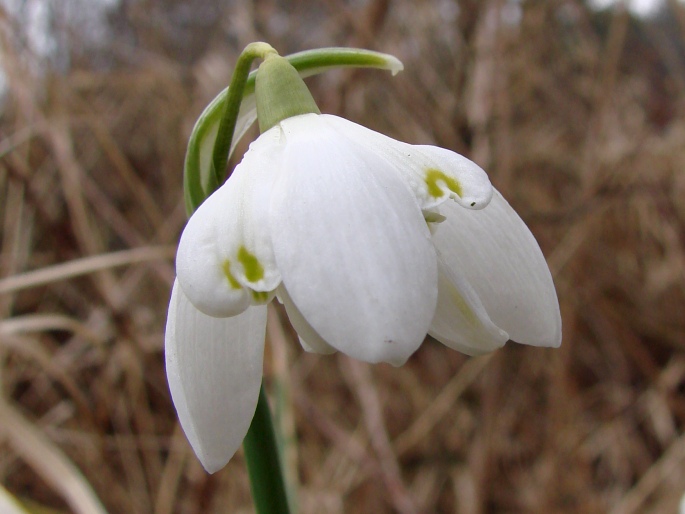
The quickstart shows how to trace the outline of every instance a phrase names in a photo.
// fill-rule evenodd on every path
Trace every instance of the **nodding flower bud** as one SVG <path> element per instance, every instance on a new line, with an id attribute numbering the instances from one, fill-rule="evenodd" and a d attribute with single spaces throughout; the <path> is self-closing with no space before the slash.
<path id="1" fill-rule="evenodd" d="M 298 115 L 311 113 L 320 114 L 320 111 L 306 85 L 294 67 L 284 58 L 276 54 L 268 54 L 259 67 L 256 78 L 255 90 L 257 110 L 257 115 L 260 131 L 263 133 L 285 119 Z"/>

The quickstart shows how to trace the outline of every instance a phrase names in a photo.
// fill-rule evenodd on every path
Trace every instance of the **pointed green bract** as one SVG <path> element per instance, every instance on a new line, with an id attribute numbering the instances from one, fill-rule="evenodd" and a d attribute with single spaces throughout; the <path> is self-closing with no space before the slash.
<path id="1" fill-rule="evenodd" d="M 320 115 L 320 111 L 307 87 L 295 68 L 285 58 L 275 55 L 269 55 L 260 66 L 257 73 L 255 89 L 258 122 L 261 134 L 283 120 L 294 116 L 313 113 Z"/>

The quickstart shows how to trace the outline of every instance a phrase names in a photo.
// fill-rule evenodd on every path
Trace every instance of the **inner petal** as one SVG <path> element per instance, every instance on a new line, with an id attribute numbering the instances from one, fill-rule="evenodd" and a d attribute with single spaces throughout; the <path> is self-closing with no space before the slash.
<path id="1" fill-rule="evenodd" d="M 227 182 L 206 200 L 191 217 L 182 235 L 177 256 L 177 274 L 182 288 L 193 304 L 204 313 L 211 316 L 229 316 L 241 313 L 249 304 L 261 304 L 270 301 L 281 279 L 274 258 L 268 231 L 267 214 L 271 185 L 278 168 L 280 145 L 280 131 L 274 130 L 264 134 L 253 143 L 243 159 Z"/>
<path id="2" fill-rule="evenodd" d="M 187 297 L 197 309 L 208 316 L 219 317 L 233 316 L 245 310 L 250 303 L 247 292 L 235 277 L 231 261 L 223 256 L 217 246 L 215 224 L 222 215 L 221 202 L 217 200 L 221 197 L 213 195 L 205 201 L 190 219 L 182 234 L 176 258 L 176 270 L 180 286 Z"/>

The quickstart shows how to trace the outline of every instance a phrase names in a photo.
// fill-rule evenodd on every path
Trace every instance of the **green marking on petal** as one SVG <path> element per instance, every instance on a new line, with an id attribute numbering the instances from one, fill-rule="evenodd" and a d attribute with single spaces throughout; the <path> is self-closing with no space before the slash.
<path id="1" fill-rule="evenodd" d="M 235 278 L 230 270 L 230 262 L 227 258 L 222 264 L 222 268 L 223 272 L 227 279 L 230 285 L 234 289 L 241 289 L 242 287 L 239 282 Z"/>
<path id="2" fill-rule="evenodd" d="M 269 302 L 270 294 L 269 292 L 255 291 L 251 291 L 252 297 L 255 303 L 262 304 Z"/>
<path id="3" fill-rule="evenodd" d="M 264 277 L 264 268 L 255 255 L 251 254 L 244 246 L 241 246 L 238 252 L 238 259 L 243 266 L 245 275 L 248 281 L 252 282 L 256 282 L 260 280 Z"/>
<path id="4" fill-rule="evenodd" d="M 448 189 L 452 191 L 461 197 L 463 193 L 461 185 L 456 179 L 447 175 L 439 169 L 431 168 L 426 171 L 426 175 L 424 179 L 428 187 L 428 193 L 435 198 L 439 198 L 443 196 L 444 192 L 438 184 L 438 182 L 442 182 L 446 185 Z"/>

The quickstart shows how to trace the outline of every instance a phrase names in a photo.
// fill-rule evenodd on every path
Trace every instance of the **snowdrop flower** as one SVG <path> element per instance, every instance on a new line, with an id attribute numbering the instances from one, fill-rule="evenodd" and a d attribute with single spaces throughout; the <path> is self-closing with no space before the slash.
<path id="1" fill-rule="evenodd" d="M 263 128 L 227 182 L 204 202 L 191 217 L 181 237 L 176 261 L 177 277 L 170 302 L 165 340 L 168 381 L 181 424 L 197 456 L 210 473 L 223 467 L 239 447 L 249 427 L 257 401 L 261 380 L 267 304 L 276 296 L 283 304 L 305 350 L 321 353 L 339 351 L 359 360 L 401 365 L 415 352 L 428 334 L 449 347 L 474 356 L 502 347 L 507 340 L 538 346 L 559 346 L 561 337 L 561 323 L 556 292 L 542 252 L 529 229 L 490 182 L 485 172 L 467 158 L 443 148 L 404 144 L 347 120 L 314 112 L 281 117 Z"/>

